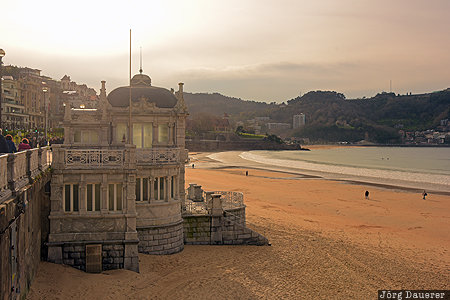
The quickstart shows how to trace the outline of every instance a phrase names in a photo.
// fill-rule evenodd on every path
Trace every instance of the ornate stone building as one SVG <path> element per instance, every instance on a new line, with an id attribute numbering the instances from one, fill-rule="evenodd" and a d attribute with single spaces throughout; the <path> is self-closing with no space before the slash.
<path id="1" fill-rule="evenodd" d="M 66 104 L 63 124 L 65 135 L 65 144 L 53 146 L 53 173 L 51 187 L 50 231 L 48 245 L 48 261 L 71 265 L 83 270 L 94 270 L 122 268 L 138 271 L 138 251 L 153 254 L 171 254 L 183 250 L 183 222 L 181 214 L 181 203 L 184 198 L 184 164 L 188 154 L 185 148 L 185 121 L 187 113 L 183 97 L 183 83 L 179 84 L 179 91 L 174 93 L 166 89 L 152 86 L 150 77 L 141 73 L 134 76 L 131 82 L 131 122 L 129 112 L 130 86 L 120 87 L 106 95 L 105 81 L 102 81 L 98 109 L 75 109 Z"/>

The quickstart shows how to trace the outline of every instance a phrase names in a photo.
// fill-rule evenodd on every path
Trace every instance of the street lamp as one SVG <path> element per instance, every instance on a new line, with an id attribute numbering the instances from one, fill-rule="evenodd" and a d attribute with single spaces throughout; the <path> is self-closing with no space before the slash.
<path id="1" fill-rule="evenodd" d="M 2 83 L 2 59 L 5 55 L 5 51 L 2 49 L 0 49 L 0 129 L 2 126 L 2 94 L 3 90 Z"/>
<path id="2" fill-rule="evenodd" d="M 45 84 L 47 83 L 43 82 L 41 83 L 45 86 L 43 86 L 42 90 L 44 94 L 44 104 L 45 120 L 44 118 L 45 125 L 44 123 L 45 129 L 45 143 L 47 146 L 47 121 L 48 117 L 47 115 L 48 111 L 46 103 L 46 94 L 48 91 L 47 85 L 46 87 Z"/>

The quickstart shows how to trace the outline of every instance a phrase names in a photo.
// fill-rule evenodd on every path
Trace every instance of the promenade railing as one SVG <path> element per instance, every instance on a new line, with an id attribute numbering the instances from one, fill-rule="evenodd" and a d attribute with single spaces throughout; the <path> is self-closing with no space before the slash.
<path id="1" fill-rule="evenodd" d="M 49 168 L 51 159 L 51 152 L 48 147 L 43 147 L 41 148 L 36 148 L 11 154 L 4 154 L 0 156 L 0 203 L 8 199 L 12 195 L 28 184 L 33 182 L 40 174 Z"/>

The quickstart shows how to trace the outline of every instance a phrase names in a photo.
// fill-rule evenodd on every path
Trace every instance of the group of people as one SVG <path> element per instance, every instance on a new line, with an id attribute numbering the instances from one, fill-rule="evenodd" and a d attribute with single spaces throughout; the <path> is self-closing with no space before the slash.
<path id="1" fill-rule="evenodd" d="M 0 154 L 9 153 L 13 153 L 31 149 L 31 147 L 27 138 L 22 139 L 22 140 L 17 149 L 12 137 L 9 133 L 5 136 L 3 136 L 3 133 L 1 127 L 0 129 Z"/>

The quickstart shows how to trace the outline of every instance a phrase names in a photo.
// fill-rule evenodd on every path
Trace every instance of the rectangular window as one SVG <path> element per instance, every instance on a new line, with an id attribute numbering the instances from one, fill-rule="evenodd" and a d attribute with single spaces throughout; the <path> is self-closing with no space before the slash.
<path id="1" fill-rule="evenodd" d="M 119 143 L 126 142 L 127 138 L 127 127 L 126 123 L 118 123 L 116 127 L 116 142 Z"/>
<path id="2" fill-rule="evenodd" d="M 76 143 L 80 143 L 81 141 L 81 131 L 79 130 L 75 130 L 74 135 L 74 142 Z"/>
<path id="3" fill-rule="evenodd" d="M 79 185 L 77 184 L 65 184 L 63 193 L 64 197 L 63 201 L 64 207 L 64 211 L 67 212 L 74 212 L 79 211 Z"/>
<path id="4" fill-rule="evenodd" d="M 169 128 L 167 124 L 161 124 L 159 125 L 158 126 L 158 143 L 168 143 L 169 137 Z"/>
<path id="5" fill-rule="evenodd" d="M 153 137 L 152 133 L 153 131 L 153 127 L 152 123 L 144 123 L 143 126 L 143 135 L 144 141 L 143 139 L 144 147 L 145 148 L 152 148 L 152 141 Z"/>
<path id="6" fill-rule="evenodd" d="M 134 123 L 133 126 L 133 144 L 136 145 L 136 148 L 142 148 L 142 138 L 143 140 L 142 133 L 142 123 Z"/>
<path id="7" fill-rule="evenodd" d="M 175 177 L 173 176 L 171 176 L 171 198 L 174 199 L 174 183 Z"/>
<path id="8" fill-rule="evenodd" d="M 134 123 L 133 126 L 133 144 L 136 145 L 136 148 L 151 148 L 152 146 L 152 133 L 153 127 L 152 123 Z"/>
<path id="9" fill-rule="evenodd" d="M 86 196 L 87 206 L 86 204 L 87 211 L 100 211 L 100 184 L 87 184 L 86 192 Z"/>
<path id="10" fill-rule="evenodd" d="M 109 210 L 112 211 L 115 209 L 115 184 L 109 184 L 108 191 L 109 206 Z"/>
<path id="11" fill-rule="evenodd" d="M 93 211 L 93 198 L 94 200 L 93 193 L 93 188 L 92 184 L 87 184 L 86 191 L 86 196 L 87 206 L 86 204 L 87 211 Z"/>
<path id="12" fill-rule="evenodd" d="M 164 177 L 160 177 L 159 180 L 160 184 L 159 189 L 159 200 L 163 200 L 165 199 L 165 195 L 164 191 L 165 186 Z"/>
<path id="13" fill-rule="evenodd" d="M 172 129 L 172 141 L 175 145 L 176 143 L 176 126 L 173 126 Z"/>
<path id="14" fill-rule="evenodd" d="M 116 184 L 109 184 L 108 187 L 108 198 L 109 210 L 112 211 L 118 211 L 122 210 L 123 204 L 122 206 L 123 191 L 121 182 Z"/>
<path id="15" fill-rule="evenodd" d="M 97 132 L 93 130 L 75 130 L 74 133 L 74 142 L 76 143 L 89 144 L 98 144 L 99 140 L 98 132 Z"/>
<path id="16" fill-rule="evenodd" d="M 159 200 L 158 189 L 158 178 L 155 178 L 154 183 L 154 198 L 155 200 Z"/>
<path id="17" fill-rule="evenodd" d="M 136 192 L 135 190 L 136 197 L 136 201 L 142 201 L 141 194 L 141 179 L 143 178 L 136 178 Z"/>
<path id="18" fill-rule="evenodd" d="M 145 178 L 140 177 L 136 178 L 136 201 L 148 201 L 149 199 L 149 182 L 148 178 Z"/>
<path id="19" fill-rule="evenodd" d="M 64 211 L 69 212 L 71 211 L 71 204 L 70 206 L 71 200 L 71 185 L 65 185 L 64 188 L 64 207 L 65 207 Z"/>
<path id="20" fill-rule="evenodd" d="M 148 178 L 143 178 L 143 184 L 142 182 L 143 190 L 143 199 L 144 201 L 148 201 L 149 200 L 148 189 L 149 191 L 148 187 L 149 183 Z"/>

